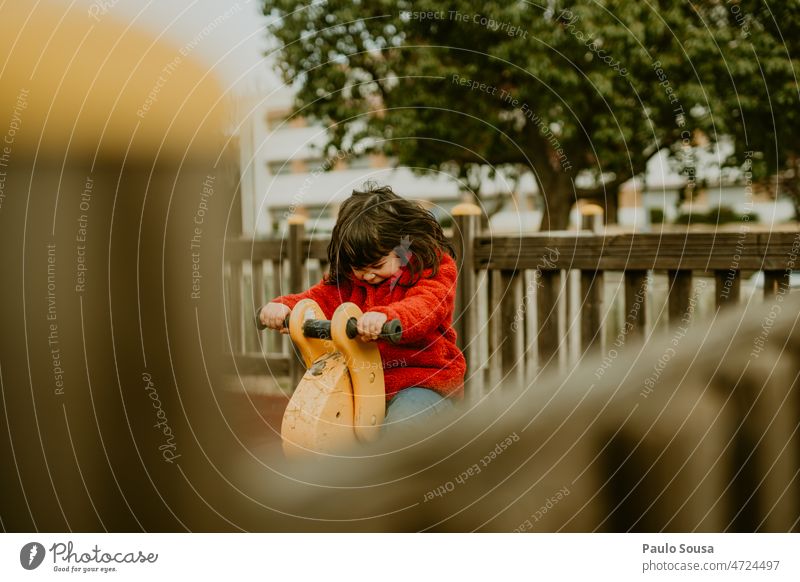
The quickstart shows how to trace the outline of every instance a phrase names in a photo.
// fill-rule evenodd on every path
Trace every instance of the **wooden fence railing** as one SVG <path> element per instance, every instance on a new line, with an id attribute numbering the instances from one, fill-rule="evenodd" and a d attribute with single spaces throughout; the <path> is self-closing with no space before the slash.
<path id="1" fill-rule="evenodd" d="M 657 325 L 675 328 L 696 318 L 700 294 L 713 295 L 713 309 L 742 302 L 742 274 L 763 271 L 763 298 L 788 292 L 791 269 L 796 269 L 800 247 L 800 232 L 694 232 L 599 234 L 588 232 L 550 232 L 527 236 L 495 237 L 480 234 L 479 215 L 467 205 L 454 209 L 453 238 L 460 270 L 454 325 L 469 365 L 468 390 L 477 384 L 496 386 L 503 381 L 521 381 L 525 373 L 574 360 L 582 354 L 614 344 L 614 348 L 647 337 Z M 327 239 L 307 238 L 302 221 L 289 224 L 287 237 L 275 240 L 229 240 L 225 242 L 228 345 L 240 374 L 290 375 L 295 385 L 301 370 L 287 338 L 275 333 L 258 334 L 254 324 L 254 310 L 273 296 L 300 291 L 320 279 L 327 266 Z M 654 283 L 662 281 L 664 309 L 658 310 Z"/>

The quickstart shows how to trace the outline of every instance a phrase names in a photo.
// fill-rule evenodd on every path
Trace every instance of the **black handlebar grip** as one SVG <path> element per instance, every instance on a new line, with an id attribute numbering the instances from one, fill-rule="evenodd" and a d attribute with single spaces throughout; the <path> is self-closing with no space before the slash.
<path id="1" fill-rule="evenodd" d="M 315 320 L 306 320 L 303 325 L 303 332 L 306 337 L 320 339 L 331 339 L 331 320 Z M 396 319 L 383 324 L 379 338 L 394 343 L 399 342 L 402 337 L 402 327 L 400 321 Z M 346 324 L 346 334 L 349 339 L 355 339 L 358 335 L 357 318 L 351 317 Z"/>
<path id="2" fill-rule="evenodd" d="M 303 322 L 303 332 L 305 337 L 319 339 L 331 339 L 331 320 L 322 320 L 310 319 Z M 396 344 L 402 339 L 402 326 L 399 319 L 395 319 L 385 323 L 382 328 L 379 338 Z M 346 333 L 348 338 L 353 339 L 358 336 L 357 320 L 354 316 L 347 321 L 346 328 Z M 266 328 L 260 321 L 257 313 L 256 318 L 258 330 L 262 330 Z M 289 328 L 289 315 L 284 320 L 284 327 Z"/>
<path id="3" fill-rule="evenodd" d="M 256 311 L 255 316 L 255 320 L 258 331 L 262 331 L 266 329 L 268 327 L 262 323 L 260 319 L 260 313 L 262 308 L 260 308 Z"/>
<path id="4" fill-rule="evenodd" d="M 394 319 L 383 324 L 379 337 L 394 344 L 398 343 L 402 338 L 402 326 L 399 319 Z M 356 321 L 353 317 L 350 321 Z"/>
<path id="5" fill-rule="evenodd" d="M 305 337 L 326 340 L 331 340 L 331 324 L 330 320 L 320 320 L 310 319 L 303 322 L 303 333 Z"/>
<path id="6" fill-rule="evenodd" d="M 402 337 L 402 327 L 399 319 L 394 319 L 383 324 L 381 331 L 379 335 L 379 339 L 382 339 L 394 344 L 398 343 Z M 358 335 L 357 321 L 354 317 L 349 319 L 346 325 L 346 331 L 348 338 L 353 339 Z"/>

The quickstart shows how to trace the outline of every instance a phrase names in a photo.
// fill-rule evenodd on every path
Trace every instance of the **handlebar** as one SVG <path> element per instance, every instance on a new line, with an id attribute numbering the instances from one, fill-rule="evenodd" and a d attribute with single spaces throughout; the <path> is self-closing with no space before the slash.
<path id="1" fill-rule="evenodd" d="M 305 337 L 320 339 L 331 339 L 331 320 L 322 320 L 310 319 L 303 322 L 303 333 Z M 402 336 L 402 327 L 399 319 L 394 319 L 383 324 L 379 338 L 395 344 L 401 340 Z M 351 317 L 346 324 L 346 334 L 349 339 L 355 339 L 358 335 L 357 318 Z M 256 313 L 256 322 L 258 330 L 263 330 L 267 328 L 262 323 Z M 289 323 L 289 315 L 284 320 L 283 326 L 288 329 Z"/>

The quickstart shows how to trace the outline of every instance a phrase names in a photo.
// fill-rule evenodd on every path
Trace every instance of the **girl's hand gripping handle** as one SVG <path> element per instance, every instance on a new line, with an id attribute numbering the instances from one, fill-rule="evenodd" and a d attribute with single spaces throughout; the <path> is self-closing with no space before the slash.
<path id="1" fill-rule="evenodd" d="M 268 328 L 278 330 L 284 333 L 288 333 L 288 319 L 291 309 L 283 304 L 271 302 L 259 309 L 256 315 L 256 322 L 258 330 L 263 330 Z"/>

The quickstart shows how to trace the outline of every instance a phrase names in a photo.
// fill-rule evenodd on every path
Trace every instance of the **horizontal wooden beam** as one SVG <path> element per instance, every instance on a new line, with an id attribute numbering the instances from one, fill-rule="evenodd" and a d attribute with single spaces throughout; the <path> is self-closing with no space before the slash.
<path id="1" fill-rule="evenodd" d="M 474 255 L 477 269 L 496 269 L 511 270 L 534 269 L 646 270 L 651 269 L 716 271 L 723 270 L 769 270 L 790 268 L 792 262 L 798 263 L 797 243 L 800 232 L 745 233 L 728 232 L 648 233 L 605 235 L 569 232 L 565 233 L 548 233 L 519 237 L 476 237 Z"/>
<path id="2" fill-rule="evenodd" d="M 706 271 L 747 270 L 776 270 L 797 268 L 800 261 L 798 250 L 799 232 L 685 232 L 618 234 L 606 235 L 583 232 L 565 231 L 515 237 L 476 236 L 474 244 L 475 268 L 509 270 L 538 269 L 645 270 L 675 270 L 680 269 Z M 286 259 L 288 255 L 288 238 L 282 239 L 233 239 L 225 241 L 225 261 L 237 261 Z M 302 244 L 304 258 L 327 260 L 328 238 L 305 238 Z"/>
<path id="3" fill-rule="evenodd" d="M 289 240 L 288 236 L 282 239 L 231 239 L 225 240 L 224 256 L 226 261 L 261 261 L 288 258 L 288 250 Z M 329 239 L 309 238 L 304 238 L 302 245 L 303 256 L 307 259 L 322 259 L 327 260 L 327 250 Z"/>

